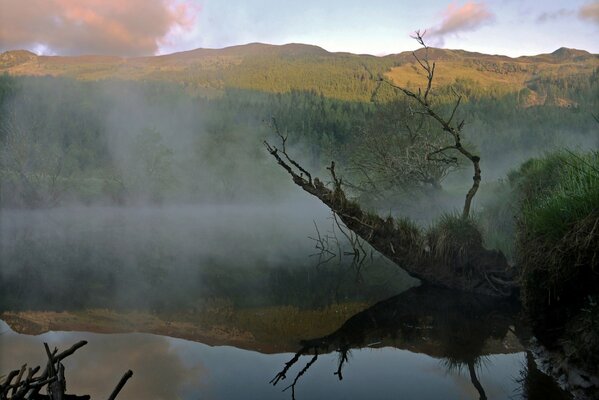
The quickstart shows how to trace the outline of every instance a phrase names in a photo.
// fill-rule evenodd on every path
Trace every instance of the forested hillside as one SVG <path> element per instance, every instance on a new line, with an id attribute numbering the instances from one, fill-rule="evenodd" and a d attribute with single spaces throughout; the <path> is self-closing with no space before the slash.
<path id="1" fill-rule="evenodd" d="M 380 79 L 387 78 L 400 85 L 416 86 L 425 81 L 411 52 L 383 57 L 328 52 L 318 47 L 295 44 L 280 46 L 253 44 L 216 50 L 202 49 L 156 57 L 128 58 L 101 56 L 47 57 L 20 50 L 0 54 L 0 103 L 1 177 L 3 185 L 1 204 L 14 206 L 52 204 L 68 199 L 89 202 L 122 202 L 139 199 L 192 201 L 249 196 L 253 193 L 276 192 L 277 180 L 264 178 L 273 173 L 260 143 L 272 133 L 271 120 L 274 116 L 292 146 L 300 146 L 301 161 L 317 171 L 335 159 L 341 172 L 363 201 L 373 201 L 371 189 L 360 191 L 366 185 L 362 167 L 379 158 L 390 162 L 369 171 L 368 182 L 385 181 L 386 195 L 407 190 L 406 182 L 396 178 L 395 160 L 401 160 L 414 116 L 407 113 L 411 105 Z M 450 113 L 457 95 L 463 97 L 457 118 L 465 120 L 464 139 L 481 154 L 484 183 L 500 177 L 526 159 L 557 148 L 593 148 L 599 145 L 593 115 L 599 107 L 599 58 L 586 52 L 562 48 L 550 54 L 514 59 L 455 50 L 421 49 L 416 54 L 436 63 L 437 69 L 433 92 L 435 104 L 443 112 Z M 443 172 L 429 184 L 437 188 L 445 176 Z M 424 127 L 434 137 L 437 127 Z"/>
<path id="2" fill-rule="evenodd" d="M 217 96 L 200 92 L 190 92 L 177 83 L 160 82 L 80 81 L 69 78 L 37 77 L 15 77 L 5 75 L 0 78 L 0 106 L 3 117 L 0 123 L 2 198 L 2 205 L 32 205 L 71 199 L 120 202 L 134 198 L 197 200 L 250 195 L 255 192 L 276 191 L 277 181 L 264 178 L 273 172 L 260 143 L 273 132 L 269 122 L 273 116 L 289 137 L 289 144 L 301 147 L 301 160 L 318 170 L 335 158 L 348 182 L 358 182 L 362 177 L 355 165 L 377 157 L 369 143 L 381 143 L 386 149 L 402 149 L 391 144 L 405 139 L 406 103 L 398 96 L 390 103 L 335 100 L 313 91 L 278 93 L 227 88 Z M 517 92 L 495 97 L 473 95 L 467 86 L 460 88 L 466 95 L 459 116 L 466 121 L 464 136 L 481 153 L 485 182 L 495 179 L 528 158 L 556 148 L 596 147 L 599 140 L 592 114 L 598 108 L 599 76 L 596 70 L 592 75 L 572 77 L 565 86 L 550 80 L 539 83 L 562 96 L 569 96 L 581 105 L 567 108 L 556 104 L 531 107 L 519 107 Z M 452 96 L 439 90 L 440 107 L 450 109 Z M 401 156 L 390 151 L 390 158 Z"/>
<path id="3" fill-rule="evenodd" d="M 423 79 L 411 52 L 379 57 L 346 53 L 331 53 L 315 46 L 296 44 L 278 46 L 255 43 L 221 49 L 199 49 L 162 56 L 131 58 L 103 56 L 83 56 L 75 57 L 41 56 L 25 51 L 10 51 L 0 55 L 0 72 L 8 72 L 13 75 L 37 75 L 66 76 L 84 80 L 114 79 L 179 82 L 193 89 L 214 89 L 235 88 L 287 94 L 291 90 L 314 91 L 327 97 L 345 100 L 370 101 L 377 84 L 378 77 L 384 75 L 401 84 L 418 85 Z M 594 74 L 599 65 L 599 57 L 584 51 L 561 48 L 551 54 L 514 58 L 468 52 L 461 50 L 430 49 L 429 59 L 438 62 L 436 85 L 440 88 L 455 84 L 477 96 L 487 95 L 494 96 L 516 92 L 519 106 L 551 104 L 573 106 L 580 104 L 579 96 L 572 96 L 579 82 Z M 392 97 L 387 93 L 381 97 L 388 100 Z M 553 91 L 546 86 L 555 86 L 557 90 Z M 422 57 L 424 53 L 420 50 L 416 53 Z"/>

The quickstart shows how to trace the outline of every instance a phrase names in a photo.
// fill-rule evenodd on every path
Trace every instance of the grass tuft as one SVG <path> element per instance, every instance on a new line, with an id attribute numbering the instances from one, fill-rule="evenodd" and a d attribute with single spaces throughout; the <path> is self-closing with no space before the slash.
<path id="1" fill-rule="evenodd" d="M 481 249 L 483 245 L 483 239 L 477 222 L 473 217 L 463 218 L 460 212 L 443 214 L 433 226 L 428 230 L 427 235 L 428 242 L 432 252 L 437 258 L 454 269 L 465 267 L 468 263 L 472 251 L 476 251 Z"/>

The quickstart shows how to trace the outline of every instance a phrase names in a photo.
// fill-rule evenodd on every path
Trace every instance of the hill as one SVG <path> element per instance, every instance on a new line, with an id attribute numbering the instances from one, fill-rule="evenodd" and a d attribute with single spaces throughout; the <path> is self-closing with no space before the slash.
<path id="1" fill-rule="evenodd" d="M 236 88 L 281 93 L 297 90 L 314 91 L 328 97 L 346 100 L 369 100 L 378 85 L 376 77 L 383 74 L 398 84 L 414 87 L 419 85 L 424 79 L 411 51 L 380 57 L 344 53 L 332 53 L 316 46 L 300 44 L 273 45 L 252 43 L 220 49 L 199 49 L 159 56 L 130 58 L 91 55 L 73 57 L 51 56 L 38 56 L 25 50 L 11 51 L 0 54 L 0 73 L 6 72 L 12 75 L 34 75 L 67 76 L 82 80 L 114 79 L 177 82 L 193 88 L 208 88 L 213 89 Z M 436 84 L 437 88 L 456 84 L 471 91 L 483 93 L 503 94 L 525 90 L 523 105 L 538 105 L 548 101 L 547 93 L 538 90 L 537 83 L 544 80 L 565 80 L 591 76 L 599 67 L 599 56 L 580 50 L 561 48 L 552 53 L 514 58 L 498 55 L 489 55 L 461 50 L 451 50 L 430 48 L 428 54 L 429 59 L 437 63 Z M 572 106 L 576 101 L 565 98 L 550 98 L 555 105 Z M 417 50 L 416 55 L 424 57 L 424 50 Z"/>

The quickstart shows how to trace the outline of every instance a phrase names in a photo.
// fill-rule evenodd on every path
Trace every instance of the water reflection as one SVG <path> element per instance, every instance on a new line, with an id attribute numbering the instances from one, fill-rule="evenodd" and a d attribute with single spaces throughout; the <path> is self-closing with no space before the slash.
<path id="1" fill-rule="evenodd" d="M 59 348 L 67 348 L 84 337 L 89 343 L 72 356 L 64 360 L 68 393 L 90 394 L 91 398 L 107 398 L 125 370 L 131 369 L 143 379 L 131 379 L 118 397 L 124 399 L 173 399 L 173 392 L 198 391 L 202 386 L 206 377 L 207 370 L 200 362 L 184 363 L 179 354 L 172 346 L 168 338 L 148 334 L 108 335 L 81 333 L 51 332 L 40 336 L 19 335 L 6 331 L 6 326 L 3 322 L 0 331 L 5 333 L 0 337 L 0 374 L 25 363 L 30 366 L 45 365 L 46 359 L 42 343 L 47 342 Z"/>
<path id="2" fill-rule="evenodd" d="M 547 380 L 543 380 L 527 357 L 515 334 L 512 305 L 421 286 L 379 303 L 356 314 L 331 333 L 317 338 L 302 341 L 298 353 L 268 354 L 226 346 L 209 346 L 201 343 L 149 334 L 101 334 L 78 332 L 50 332 L 36 336 L 21 335 L 13 331 L 4 323 L 0 322 L 0 374 L 24 364 L 35 365 L 44 362 L 43 341 L 62 349 L 83 338 L 90 343 L 65 361 L 69 393 L 89 394 L 94 398 L 105 398 L 126 369 L 133 369 L 134 376 L 119 395 L 121 399 L 288 399 L 294 395 L 302 399 L 345 399 L 352 398 L 385 399 L 399 397 L 409 399 L 527 399 L 564 398 Z M 278 371 L 288 378 L 274 387 L 267 382 Z M 538 385 L 544 386 L 543 398 L 538 393 Z M 287 392 L 280 392 L 284 387 L 296 382 Z"/>
<path id="3" fill-rule="evenodd" d="M 524 351 L 515 335 L 514 317 L 515 303 L 430 287 L 418 287 L 409 290 L 397 296 L 378 303 L 348 319 L 339 329 L 325 336 L 302 341 L 300 349 L 284 366 L 269 383 L 276 385 L 290 376 L 291 380 L 283 391 L 291 389 L 291 398 L 296 398 L 296 387 L 301 379 L 317 362 L 320 354 L 335 351 L 339 357 L 333 374 L 341 381 L 352 350 L 386 346 L 408 349 L 441 358 L 441 364 L 449 374 L 458 375 L 466 371 L 479 400 L 486 400 L 488 396 L 478 375 L 493 368 L 493 359 L 490 354 L 512 353 Z M 297 366 L 301 357 L 306 355 L 311 357 L 301 368 Z M 290 371 L 294 366 L 298 369 L 291 375 Z"/>

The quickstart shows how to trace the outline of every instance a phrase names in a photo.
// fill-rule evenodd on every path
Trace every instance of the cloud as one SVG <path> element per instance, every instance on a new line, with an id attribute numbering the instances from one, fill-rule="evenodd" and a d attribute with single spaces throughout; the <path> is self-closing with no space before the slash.
<path id="1" fill-rule="evenodd" d="M 582 7 L 579 11 L 578 16 L 583 19 L 589 20 L 594 23 L 599 24 L 599 1 L 594 1 Z"/>
<path id="2" fill-rule="evenodd" d="M 157 51 L 161 42 L 174 30 L 189 29 L 193 26 L 198 12 L 198 8 L 177 0 L 27 0 L 3 0 L 0 4 L 0 50 L 19 49 L 44 49 L 49 53 L 55 53 L 63 55 L 92 54 L 130 56 L 151 55 Z"/>
<path id="3" fill-rule="evenodd" d="M 443 13 L 443 20 L 438 26 L 427 29 L 428 37 L 433 39 L 435 45 L 443 46 L 445 36 L 462 32 L 473 31 L 484 25 L 494 21 L 495 16 L 487 7 L 485 3 L 468 2 L 460 7 L 459 7 L 452 2 Z"/>
<path id="4" fill-rule="evenodd" d="M 556 20 L 570 16 L 576 13 L 572 10 L 564 9 L 559 9 L 559 10 L 552 12 L 545 12 L 541 14 L 537 17 L 537 22 L 544 23 L 550 21 Z"/>

